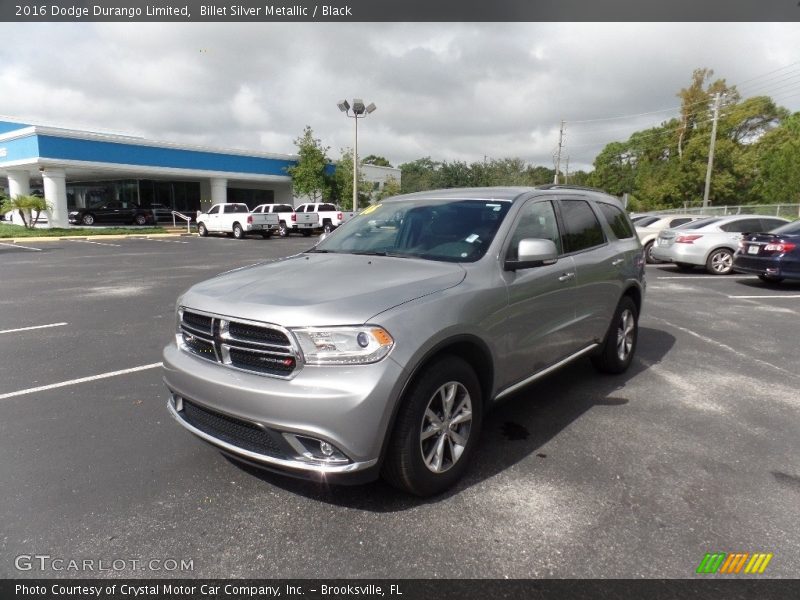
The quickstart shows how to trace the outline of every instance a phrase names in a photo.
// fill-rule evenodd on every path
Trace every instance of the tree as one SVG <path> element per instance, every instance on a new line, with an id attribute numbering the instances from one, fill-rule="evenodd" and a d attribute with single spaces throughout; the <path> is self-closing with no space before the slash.
<path id="1" fill-rule="evenodd" d="M 30 229 L 34 228 L 38 221 L 40 214 L 46 211 L 50 208 L 45 199 L 39 196 L 29 195 L 19 195 L 12 198 L 4 198 L 0 207 L 0 212 L 4 213 L 17 210 L 22 218 L 23 226 Z"/>
<path id="2" fill-rule="evenodd" d="M 759 176 L 754 188 L 755 195 L 768 203 L 800 203 L 800 111 L 787 118 L 781 126 L 769 132 L 758 142 L 756 154 L 756 168 Z"/>
<path id="3" fill-rule="evenodd" d="M 402 174 L 401 181 L 402 192 L 407 193 L 419 191 L 435 189 L 442 186 L 439 183 L 438 170 L 442 164 L 432 160 L 429 156 L 407 163 L 399 165 Z"/>
<path id="4" fill-rule="evenodd" d="M 295 166 L 287 168 L 287 172 L 291 176 L 294 193 L 301 196 L 306 196 L 313 202 L 319 202 L 330 188 L 329 176 L 325 173 L 329 163 L 327 155 L 328 147 L 323 147 L 320 139 L 314 138 L 311 126 L 306 126 L 302 135 L 294 141 L 298 149 L 299 160 Z"/>
<path id="5" fill-rule="evenodd" d="M 366 164 L 370 165 L 388 167 L 392 167 L 392 166 L 387 159 L 381 156 L 377 156 L 372 154 L 362 159 L 361 164 Z"/>
<path id="6" fill-rule="evenodd" d="M 376 196 L 376 201 L 380 201 L 385 198 L 401 194 L 401 185 L 395 178 L 390 176 L 384 183 L 383 187 Z"/>
<path id="7" fill-rule="evenodd" d="M 351 149 L 341 149 L 342 155 L 336 164 L 336 168 L 333 179 L 334 196 L 341 208 L 348 210 L 352 210 L 353 187 L 353 153 Z M 363 206 L 370 201 L 370 188 L 364 177 L 363 172 L 359 169 L 358 176 L 358 191 L 359 205 Z"/>

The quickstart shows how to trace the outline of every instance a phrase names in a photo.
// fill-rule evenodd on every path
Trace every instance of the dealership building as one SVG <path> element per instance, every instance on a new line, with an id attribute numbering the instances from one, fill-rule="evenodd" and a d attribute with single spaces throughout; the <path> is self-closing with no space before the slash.
<path id="1" fill-rule="evenodd" d="M 297 203 L 286 168 L 296 165 L 297 157 L 293 155 L 205 147 L 158 141 L 139 137 L 93 132 L 0 120 L 0 186 L 9 196 L 43 194 L 49 205 L 48 220 L 51 226 L 67 227 L 69 210 L 90 206 L 97 202 L 112 200 L 138 204 L 143 207 L 160 206 L 191 215 L 219 202 L 243 202 L 252 207 L 265 203 Z M 364 175 L 375 191 L 391 178 L 400 181 L 400 169 L 386 167 L 365 166 Z"/>

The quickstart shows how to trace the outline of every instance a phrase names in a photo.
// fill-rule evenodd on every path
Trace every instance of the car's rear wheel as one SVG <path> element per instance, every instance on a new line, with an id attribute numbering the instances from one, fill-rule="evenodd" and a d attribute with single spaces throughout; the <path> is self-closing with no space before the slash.
<path id="1" fill-rule="evenodd" d="M 419 496 L 429 496 L 440 493 L 451 487 L 462 477 L 477 443 L 482 419 L 482 398 L 480 384 L 471 366 L 462 359 L 454 356 L 445 356 L 428 365 L 403 397 L 389 444 L 383 468 L 383 477 L 393 486 Z"/>
<path id="2" fill-rule="evenodd" d="M 783 277 L 773 276 L 762 274 L 758 275 L 760 280 L 766 283 L 771 284 L 777 284 L 783 281 L 784 279 Z"/>
<path id="3" fill-rule="evenodd" d="M 141 226 L 146 225 L 147 221 L 147 220 L 146 216 L 142 214 L 139 214 L 135 216 L 134 220 L 135 224 Z"/>
<path id="4" fill-rule="evenodd" d="M 323 224 L 323 232 L 327 234 L 331 232 L 334 229 L 330 220 L 326 219 Z"/>
<path id="5" fill-rule="evenodd" d="M 239 240 L 244 238 L 244 231 L 242 227 L 239 223 L 234 223 L 232 231 L 233 235 L 234 238 Z"/>
<path id="6" fill-rule="evenodd" d="M 94 216 L 91 214 L 86 213 L 88 214 L 84 214 L 81 220 L 84 225 L 90 226 L 94 224 L 95 220 Z"/>
<path id="7" fill-rule="evenodd" d="M 596 369 L 602 372 L 612 374 L 620 374 L 628 369 L 635 353 L 638 339 L 638 309 L 630 296 L 625 296 L 620 300 L 611 323 L 599 352 L 592 356 L 592 362 Z"/>
<path id="8" fill-rule="evenodd" d="M 287 226 L 285 221 L 280 221 L 279 226 L 278 232 L 280 237 L 286 237 L 288 234 Z"/>
<path id="9" fill-rule="evenodd" d="M 208 231 L 206 227 L 203 223 L 199 223 L 201 224 L 198 224 L 198 233 L 200 237 L 207 237 L 208 235 Z"/>
<path id="10" fill-rule="evenodd" d="M 654 257 L 652 253 L 654 245 L 654 241 L 650 241 L 644 246 L 645 259 L 648 264 L 656 264 L 662 262 Z"/>
<path id="11" fill-rule="evenodd" d="M 725 248 L 721 248 L 713 251 L 709 256 L 706 262 L 706 269 L 710 274 L 717 275 L 726 275 L 732 273 L 733 263 L 733 252 L 729 249 Z"/>

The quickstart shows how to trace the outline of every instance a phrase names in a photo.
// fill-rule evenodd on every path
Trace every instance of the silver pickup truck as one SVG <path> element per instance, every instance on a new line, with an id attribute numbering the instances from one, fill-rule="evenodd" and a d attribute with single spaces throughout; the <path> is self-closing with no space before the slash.
<path id="1" fill-rule="evenodd" d="M 168 409 L 181 426 L 235 458 L 267 469 L 329 481 L 362 481 L 382 474 L 392 485 L 421 496 L 439 493 L 458 482 L 475 452 L 483 416 L 494 403 L 573 360 L 588 356 L 600 371 L 619 374 L 629 367 L 636 348 L 639 316 L 644 294 L 644 253 L 628 218 L 617 199 L 592 189 L 559 186 L 536 188 L 493 188 L 432 191 L 388 199 L 363 211 L 305 253 L 231 272 L 193 286 L 177 300 L 176 337 L 163 352 L 164 380 L 170 392 Z"/>

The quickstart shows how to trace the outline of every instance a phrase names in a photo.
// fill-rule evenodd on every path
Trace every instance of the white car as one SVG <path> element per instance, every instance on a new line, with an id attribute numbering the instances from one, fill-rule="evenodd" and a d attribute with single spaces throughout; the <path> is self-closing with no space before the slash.
<path id="1" fill-rule="evenodd" d="M 212 206 L 207 213 L 201 213 L 197 218 L 198 232 L 201 237 L 205 237 L 210 233 L 225 233 L 237 239 L 243 239 L 248 233 L 257 233 L 268 239 L 278 228 L 278 215 L 251 212 L 245 203 L 220 203 Z"/>
<path id="2" fill-rule="evenodd" d="M 252 213 L 264 213 L 277 215 L 279 220 L 278 227 L 278 233 L 280 237 L 284 237 L 293 232 L 297 232 L 302 233 L 305 237 L 311 235 L 312 231 L 319 227 L 319 215 L 315 213 L 301 213 L 299 216 L 295 211 L 293 206 L 289 204 L 262 204 L 253 209 Z"/>
<path id="3" fill-rule="evenodd" d="M 720 217 L 710 217 L 682 225 L 676 228 L 662 230 L 652 248 L 652 255 L 656 260 L 673 263 L 683 270 L 689 270 L 697 266 L 704 266 L 708 273 L 715 275 L 725 275 L 733 272 L 733 256 L 739 245 L 741 234 L 745 232 L 767 232 L 790 221 L 783 218 L 749 214 Z"/>
<path id="4" fill-rule="evenodd" d="M 301 213 L 315 213 L 319 215 L 319 227 L 326 233 L 331 231 L 352 217 L 355 213 L 342 211 L 333 204 L 327 203 L 306 203 L 298 206 L 294 209 L 298 215 L 298 218 Z"/>
<path id="5" fill-rule="evenodd" d="M 651 253 L 653 245 L 657 238 L 660 231 L 664 229 L 677 227 L 686 223 L 698 220 L 705 217 L 704 215 L 680 214 L 671 214 L 667 215 L 653 215 L 642 218 L 634 223 L 635 230 L 644 248 L 646 260 L 650 264 L 658 262 L 653 257 Z"/>

